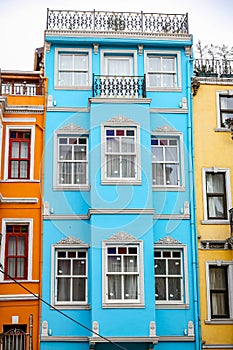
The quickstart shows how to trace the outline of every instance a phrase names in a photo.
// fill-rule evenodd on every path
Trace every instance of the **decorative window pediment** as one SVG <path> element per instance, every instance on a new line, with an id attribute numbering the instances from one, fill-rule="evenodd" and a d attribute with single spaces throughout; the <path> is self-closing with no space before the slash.
<path id="1" fill-rule="evenodd" d="M 84 242 L 79 239 L 75 238 L 71 236 L 69 236 L 65 238 L 56 243 L 56 245 L 81 245 L 79 246 L 83 245 L 81 246 L 87 245 Z"/>
<path id="2" fill-rule="evenodd" d="M 56 132 L 60 134 L 64 133 L 68 133 L 70 132 L 78 134 L 78 135 L 89 134 L 89 131 L 85 129 L 80 127 L 80 126 L 73 123 L 66 125 L 58 129 Z"/>
<path id="3" fill-rule="evenodd" d="M 165 245 L 163 244 L 167 245 L 182 244 L 181 242 L 174 238 L 169 236 L 167 236 L 165 237 L 160 239 L 154 244 L 156 244 Z"/>
<path id="4" fill-rule="evenodd" d="M 123 231 L 120 232 L 110 237 L 107 241 L 108 242 L 133 242 L 138 240 L 133 236 Z"/>

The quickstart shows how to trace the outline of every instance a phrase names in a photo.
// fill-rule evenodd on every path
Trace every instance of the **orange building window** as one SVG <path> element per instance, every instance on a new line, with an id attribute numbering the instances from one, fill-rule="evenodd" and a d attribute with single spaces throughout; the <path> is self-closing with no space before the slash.
<path id="1" fill-rule="evenodd" d="M 6 239 L 5 260 L 6 272 L 5 279 L 10 279 L 10 277 L 17 279 L 27 279 L 28 269 L 28 233 L 29 225 L 12 225 L 10 224 L 6 226 Z"/>
<path id="2" fill-rule="evenodd" d="M 29 179 L 30 175 L 30 151 L 31 135 L 30 131 L 17 131 L 14 130 L 10 131 L 9 154 L 9 179 Z"/>

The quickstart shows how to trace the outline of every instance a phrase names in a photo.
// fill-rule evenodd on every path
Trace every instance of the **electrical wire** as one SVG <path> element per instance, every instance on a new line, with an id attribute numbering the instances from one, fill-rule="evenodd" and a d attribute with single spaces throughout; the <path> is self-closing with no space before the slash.
<path id="1" fill-rule="evenodd" d="M 21 283 L 8 274 L 3 270 L 3 267 L 1 263 L 0 265 L 0 272 L 2 272 L 2 273 L 13 281 L 26 291 L 45 304 L 51 308 L 58 312 L 65 317 L 79 325 L 81 327 L 93 333 L 101 338 L 106 341 L 119 348 L 123 350 L 127 350 L 128 349 L 112 341 L 106 337 L 93 330 L 76 320 L 63 312 L 55 307 L 39 296 L 35 294 Z"/>

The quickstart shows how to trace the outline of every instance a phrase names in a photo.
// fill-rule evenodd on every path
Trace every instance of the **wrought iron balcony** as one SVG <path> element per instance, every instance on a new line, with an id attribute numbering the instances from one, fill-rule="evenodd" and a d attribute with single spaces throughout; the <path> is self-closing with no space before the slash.
<path id="1" fill-rule="evenodd" d="M 202 76 L 207 77 L 207 76 L 211 77 L 229 78 L 233 78 L 233 60 L 215 59 L 195 59 L 194 62 L 194 72 L 195 76 Z"/>
<path id="2" fill-rule="evenodd" d="M 85 11 L 53 10 L 47 9 L 47 21 L 46 30 L 61 31 L 65 30 L 72 31 L 83 31 L 88 32 L 92 31 L 97 32 L 107 32 L 131 34 L 138 34 L 142 33 L 155 34 L 189 34 L 188 23 L 188 14 L 166 14 L 154 13 L 132 12 L 126 12 L 90 11 Z"/>
<path id="3" fill-rule="evenodd" d="M 121 76 L 123 77 L 116 76 L 112 76 L 94 75 L 93 73 L 93 97 L 108 98 L 146 98 L 146 93 L 145 76 Z"/>

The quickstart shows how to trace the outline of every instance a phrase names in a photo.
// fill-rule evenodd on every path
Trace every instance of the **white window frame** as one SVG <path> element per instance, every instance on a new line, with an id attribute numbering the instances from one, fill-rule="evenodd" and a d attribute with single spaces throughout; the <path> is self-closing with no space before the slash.
<path id="1" fill-rule="evenodd" d="M 26 125 L 25 126 L 13 125 L 9 126 L 8 124 L 6 127 L 5 145 L 4 166 L 4 181 L 15 182 L 28 182 L 34 180 L 34 162 L 35 154 L 34 156 L 35 148 L 35 127 Z M 9 155 L 9 148 L 10 142 L 9 144 L 10 132 L 11 130 L 21 131 L 19 130 L 26 131 L 30 131 L 30 174 L 29 179 L 9 179 L 8 173 Z"/>
<path id="2" fill-rule="evenodd" d="M 128 75 L 137 75 L 137 50 L 102 50 L 100 51 L 101 67 L 101 75 L 105 75 L 109 74 L 107 72 L 106 66 L 107 68 L 107 60 L 110 59 L 117 59 L 128 58 L 130 62 L 131 61 L 132 61 L 131 72 L 132 73 Z"/>
<path id="3" fill-rule="evenodd" d="M 173 131 L 175 132 L 160 132 L 156 131 L 158 132 L 153 132 L 151 135 L 151 141 L 154 137 L 154 139 L 176 139 L 178 144 L 177 149 L 178 147 L 178 158 L 179 178 L 179 183 L 177 186 L 173 185 L 157 185 L 153 183 L 153 175 L 152 178 L 152 189 L 158 191 L 162 191 L 166 190 L 173 191 L 184 191 L 185 189 L 185 178 L 184 157 L 184 149 L 183 134 L 179 132 Z M 153 162 L 153 153 L 152 155 L 152 164 Z M 152 146 L 151 144 L 151 148 L 152 150 Z"/>
<path id="4" fill-rule="evenodd" d="M 204 220 L 201 222 L 204 224 L 209 224 L 207 223 L 216 224 L 229 224 L 229 211 L 228 211 L 232 206 L 231 190 L 230 183 L 230 169 L 226 168 L 223 168 L 213 167 L 211 168 L 203 168 L 202 171 L 202 182 L 203 196 L 203 200 Z M 206 173 L 209 173 L 207 172 L 212 172 L 216 173 L 220 172 L 221 173 L 225 173 L 225 183 L 226 189 L 225 187 L 226 197 L 227 215 L 228 215 L 227 219 L 209 219 L 208 217 L 207 204 L 206 181 Z"/>
<path id="5" fill-rule="evenodd" d="M 139 124 L 129 121 L 123 122 L 107 122 L 101 124 L 101 137 L 102 141 L 101 146 L 101 161 L 102 167 L 101 165 L 102 170 L 101 172 L 102 184 L 113 184 L 130 185 L 128 184 L 141 185 L 141 170 L 140 163 L 141 165 L 140 146 L 140 129 Z M 105 130 L 109 128 L 110 130 L 111 128 L 115 130 L 118 129 L 130 130 L 135 129 L 135 153 L 134 151 L 135 157 L 135 178 L 129 178 L 117 177 L 115 178 L 111 177 L 107 177 L 106 163 L 106 139 Z M 123 153 L 119 153 L 120 156 Z"/>
<path id="6" fill-rule="evenodd" d="M 74 48 L 55 48 L 55 52 L 54 71 L 54 87 L 55 89 L 66 90 L 88 90 L 92 89 L 92 50 L 90 49 L 84 49 L 78 48 L 80 49 Z M 59 55 L 62 54 L 75 55 L 82 54 L 86 54 L 88 57 L 88 84 L 83 86 L 73 85 L 59 85 L 58 80 L 58 76 L 59 76 L 58 72 L 59 68 Z"/>
<path id="7" fill-rule="evenodd" d="M 233 90 L 219 90 L 217 91 L 216 92 L 216 103 L 217 121 L 217 128 L 222 130 L 224 131 L 228 131 L 230 130 L 226 127 L 221 125 L 221 115 L 220 100 L 220 96 L 223 96 L 232 97 L 233 100 Z M 233 117 L 233 109 L 232 111 L 232 119 Z"/>
<path id="8" fill-rule="evenodd" d="M 144 53 L 144 70 L 146 74 L 146 83 L 147 91 L 181 91 L 182 89 L 181 68 L 181 55 L 179 51 L 158 50 L 145 50 Z M 176 79 L 176 83 L 174 87 L 165 87 L 159 86 L 161 87 L 150 86 L 149 81 L 149 66 L 148 57 L 150 56 L 154 56 L 163 58 L 172 57 L 175 59 L 175 64 L 176 68 L 175 75 Z"/>
<path id="9" fill-rule="evenodd" d="M 156 297 L 155 299 L 156 307 L 161 308 L 186 308 L 189 304 L 189 300 L 188 279 L 188 272 L 187 251 L 187 246 L 183 244 L 172 245 L 168 244 L 161 244 L 155 243 L 154 246 L 154 251 L 158 250 L 159 251 L 180 251 L 181 253 L 182 269 L 182 286 L 181 290 L 182 296 L 182 300 L 176 300 L 172 301 L 166 300 L 156 300 Z"/>
<path id="10" fill-rule="evenodd" d="M 220 323 L 225 323 L 227 319 L 228 320 L 233 320 L 233 261 L 228 261 L 217 260 L 213 261 L 207 261 L 206 264 L 206 289 L 207 305 L 208 321 L 216 321 Z M 219 267 L 217 266 L 223 267 L 227 267 L 228 269 L 227 273 L 228 281 L 228 297 L 229 309 L 230 317 L 228 318 L 211 318 L 211 306 L 210 289 L 209 270 L 210 266 L 214 266 Z"/>
<path id="11" fill-rule="evenodd" d="M 85 244 L 53 244 L 51 248 L 51 304 L 56 307 L 61 308 L 63 307 L 67 309 L 68 308 L 88 308 L 88 248 L 89 246 Z M 57 250 L 61 250 L 68 251 L 66 250 L 75 251 L 85 251 L 86 253 L 86 290 L 85 301 L 62 301 L 60 302 L 56 300 L 56 274 L 55 270 L 57 266 L 56 256 L 56 252 Z"/>
<path id="12" fill-rule="evenodd" d="M 29 226 L 28 231 L 28 267 L 27 265 L 28 271 L 28 276 L 26 281 L 31 281 L 32 279 L 32 265 L 33 259 L 32 257 L 33 249 L 32 245 L 33 241 L 33 219 L 27 218 L 3 218 L 2 221 L 2 239 L 0 247 L 0 253 L 1 263 L 3 267 L 3 270 L 5 270 L 4 265 L 5 267 L 5 254 L 6 234 L 6 226 L 11 224 L 14 225 L 18 224 L 21 225 L 27 225 Z M 4 282 L 8 283 L 10 282 L 14 283 L 14 281 L 8 280 L 4 280 L 4 275 L 0 273 L 0 283 Z M 20 280 L 21 283 L 25 280 Z"/>
<path id="13" fill-rule="evenodd" d="M 131 308 L 135 307 L 137 308 L 144 307 L 144 276 L 143 253 L 143 242 L 135 239 L 136 240 L 124 241 L 125 240 L 119 241 L 110 241 L 112 240 L 102 242 L 102 257 L 103 275 L 102 284 L 103 296 L 102 294 L 103 307 L 108 308 L 108 307 L 113 308 L 126 308 L 130 307 Z M 108 299 L 108 288 L 107 277 L 108 273 L 107 268 L 107 260 L 108 256 L 107 251 L 108 248 L 113 248 L 116 247 L 137 247 L 138 251 L 137 257 L 138 273 L 137 271 L 138 277 L 138 299 L 120 299 L 122 300 L 116 299 Z M 122 270 L 119 274 L 123 275 Z"/>
<path id="14" fill-rule="evenodd" d="M 76 131 L 72 131 L 71 127 L 67 126 L 67 129 L 60 129 L 55 131 L 54 136 L 54 173 L 53 184 L 54 190 L 79 190 L 88 191 L 89 189 L 89 147 L 88 142 L 89 144 L 89 138 L 88 140 L 89 133 L 83 129 L 80 129 L 80 132 L 78 126 Z M 58 144 L 59 138 L 63 138 L 61 137 L 67 138 L 65 137 L 70 137 L 85 138 L 86 140 L 86 162 L 87 166 L 86 183 L 84 184 L 59 184 L 58 179 L 59 175 L 58 166 L 58 149 L 59 145 Z"/>

